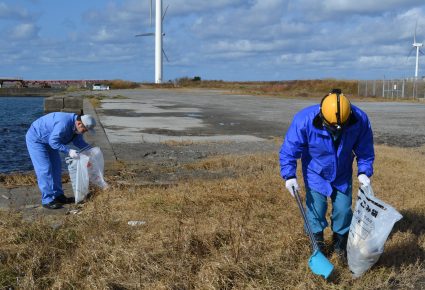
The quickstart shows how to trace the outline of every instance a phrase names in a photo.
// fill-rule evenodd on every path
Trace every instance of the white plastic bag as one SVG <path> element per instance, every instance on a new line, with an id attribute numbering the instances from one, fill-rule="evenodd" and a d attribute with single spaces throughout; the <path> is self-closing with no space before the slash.
<path id="1" fill-rule="evenodd" d="M 89 157 L 81 154 L 79 159 L 67 158 L 68 168 L 69 173 L 75 198 L 75 203 L 79 203 L 85 199 L 89 191 L 89 176 L 88 169 L 87 165 L 89 164 Z"/>
<path id="2" fill-rule="evenodd" d="M 347 248 L 347 254 L 348 264 L 354 278 L 357 278 L 364 274 L 367 270 L 375 264 L 384 250 L 384 245 L 395 223 L 402 218 L 401 214 L 391 206 L 375 197 L 371 186 L 363 187 L 359 189 L 357 200 L 350 227 Z"/>
<path id="3" fill-rule="evenodd" d="M 90 149 L 83 152 L 81 152 L 80 156 L 87 156 L 89 159 L 87 166 L 89 178 L 89 182 L 103 189 L 107 189 L 108 185 L 104 179 L 104 161 L 103 154 L 100 149 L 99 147 L 94 147 Z"/>
<path id="4" fill-rule="evenodd" d="M 103 176 L 104 168 L 104 162 L 103 155 L 99 147 L 94 147 L 79 154 L 79 159 L 66 158 L 67 163 L 73 190 L 75 198 L 75 203 L 79 203 L 86 199 L 89 192 L 89 184 L 93 184 L 103 189 L 107 189 L 108 185 L 105 181 Z"/>

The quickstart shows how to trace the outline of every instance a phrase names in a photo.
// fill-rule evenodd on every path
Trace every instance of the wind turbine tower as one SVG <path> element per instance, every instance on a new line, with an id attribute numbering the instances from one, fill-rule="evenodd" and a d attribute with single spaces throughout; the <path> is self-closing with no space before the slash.
<path id="1" fill-rule="evenodd" d="M 162 48 L 162 40 L 163 36 L 162 29 L 162 0 L 156 0 L 156 4 L 155 11 L 156 15 L 155 28 L 155 83 L 160 84 L 162 83 L 163 73 L 162 75 L 162 70 L 163 66 L 162 61 L 163 61 L 162 56 L 163 49 Z"/>
<path id="2" fill-rule="evenodd" d="M 415 72 L 415 76 L 416 80 L 418 78 L 418 74 L 419 58 L 419 53 L 424 54 L 421 50 L 420 48 L 423 46 L 423 43 L 420 43 L 416 42 L 416 35 L 417 21 L 416 23 L 414 37 L 413 43 L 412 44 L 412 48 L 411 53 L 415 48 L 416 50 L 416 61 Z"/>
<path id="3" fill-rule="evenodd" d="M 155 33 L 145 33 L 136 35 L 136 37 L 143 36 L 155 36 L 155 83 L 160 84 L 162 83 L 163 73 L 162 74 L 163 64 L 163 54 L 167 61 L 169 60 L 163 48 L 163 36 L 165 35 L 163 32 L 162 26 L 165 15 L 168 9 L 168 4 L 163 14 L 162 7 L 162 0 L 156 0 L 155 13 Z M 150 11 L 150 21 L 152 24 L 152 0 L 151 0 Z"/>

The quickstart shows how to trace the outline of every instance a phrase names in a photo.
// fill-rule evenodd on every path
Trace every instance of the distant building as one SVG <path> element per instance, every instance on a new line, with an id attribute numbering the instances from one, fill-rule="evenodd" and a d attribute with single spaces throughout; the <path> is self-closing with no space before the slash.
<path id="1" fill-rule="evenodd" d="M 97 91 L 102 91 L 111 89 L 109 87 L 109 86 L 101 84 L 93 84 L 92 89 L 92 90 Z"/>

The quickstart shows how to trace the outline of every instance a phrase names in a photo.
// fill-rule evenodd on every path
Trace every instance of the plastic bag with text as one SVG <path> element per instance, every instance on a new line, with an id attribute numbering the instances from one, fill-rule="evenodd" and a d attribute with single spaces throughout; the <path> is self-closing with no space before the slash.
<path id="1" fill-rule="evenodd" d="M 75 199 L 75 203 L 79 203 L 85 199 L 89 192 L 89 175 L 87 166 L 89 162 L 89 156 L 81 155 L 79 159 L 66 158 L 66 161 L 68 165 L 68 169 L 71 181 Z"/>
<path id="2" fill-rule="evenodd" d="M 352 273 L 354 278 L 358 278 L 362 275 L 375 264 L 384 250 L 384 245 L 395 223 L 401 219 L 402 215 L 395 209 L 386 203 L 375 197 L 371 186 L 365 187 L 359 188 L 358 197 L 350 226 L 349 235 L 347 246 L 347 256 L 349 268 Z"/>

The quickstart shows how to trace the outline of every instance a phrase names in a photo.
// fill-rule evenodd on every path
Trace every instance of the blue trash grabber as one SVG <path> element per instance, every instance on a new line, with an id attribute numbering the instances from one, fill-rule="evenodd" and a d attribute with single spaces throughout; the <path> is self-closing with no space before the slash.
<path id="1" fill-rule="evenodd" d="M 314 274 L 323 276 L 326 280 L 332 272 L 334 267 L 332 263 L 326 258 L 320 250 L 315 239 L 310 226 L 307 220 L 306 214 L 299 195 L 298 191 L 293 187 L 293 192 L 304 221 L 307 231 L 309 237 L 312 244 L 313 250 L 313 254 L 311 255 L 308 263 L 311 270 Z"/>

